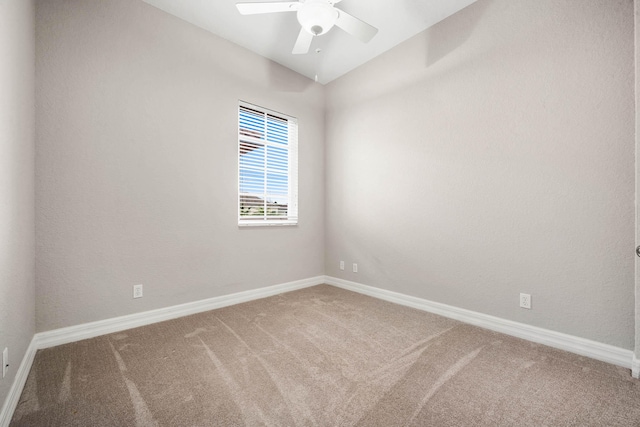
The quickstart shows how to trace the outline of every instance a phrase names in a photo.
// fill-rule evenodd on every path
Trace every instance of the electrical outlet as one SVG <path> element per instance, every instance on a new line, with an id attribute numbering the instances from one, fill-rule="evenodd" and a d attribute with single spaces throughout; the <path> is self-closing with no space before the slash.
<path id="1" fill-rule="evenodd" d="M 8 352 L 8 348 L 3 349 L 2 358 L 2 378 L 4 378 L 5 377 L 8 370 L 9 364 Z"/>
<path id="2" fill-rule="evenodd" d="M 358 267 L 357 263 L 353 263 L 353 269 L 352 269 L 354 273 L 357 273 L 358 271 Z"/>
<path id="3" fill-rule="evenodd" d="M 344 270 L 345 269 L 345 265 L 344 261 L 340 261 L 340 270 Z"/>
<path id="4" fill-rule="evenodd" d="M 141 298 L 143 295 L 143 284 L 133 285 L 133 298 Z"/>
<path id="5" fill-rule="evenodd" d="M 527 309 L 531 309 L 531 296 L 530 294 L 520 293 L 520 307 L 523 308 Z"/>

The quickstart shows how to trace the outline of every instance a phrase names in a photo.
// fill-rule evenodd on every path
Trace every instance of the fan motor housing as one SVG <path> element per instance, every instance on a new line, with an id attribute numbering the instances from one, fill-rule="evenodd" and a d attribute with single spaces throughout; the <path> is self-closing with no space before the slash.
<path id="1" fill-rule="evenodd" d="M 338 18 L 339 12 L 330 3 L 325 0 L 307 0 L 297 12 L 297 18 L 300 24 L 306 31 L 315 36 L 318 36 L 326 33 L 334 26 Z"/>

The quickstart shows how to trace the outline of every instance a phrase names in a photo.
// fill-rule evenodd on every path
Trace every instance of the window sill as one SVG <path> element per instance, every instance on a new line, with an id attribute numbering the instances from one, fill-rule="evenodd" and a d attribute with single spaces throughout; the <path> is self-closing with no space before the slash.
<path id="1" fill-rule="evenodd" d="M 297 221 L 279 221 L 275 222 L 257 221 L 248 221 L 244 222 L 239 222 L 237 226 L 241 228 L 250 227 L 248 228 L 255 227 L 276 227 L 295 226 L 299 225 Z"/>

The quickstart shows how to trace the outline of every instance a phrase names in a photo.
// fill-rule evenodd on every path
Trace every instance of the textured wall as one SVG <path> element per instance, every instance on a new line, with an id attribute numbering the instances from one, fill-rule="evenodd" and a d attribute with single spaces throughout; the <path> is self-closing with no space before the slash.
<path id="1" fill-rule="evenodd" d="M 0 408 L 4 402 L 20 362 L 33 336 L 35 327 L 34 262 L 34 101 L 34 1 L 20 0 L 2 0 L 0 4 L 0 244 L 0 353 L 6 346 L 9 350 L 10 366 L 8 375 L 3 380 L 0 376 Z"/>
<path id="2" fill-rule="evenodd" d="M 634 67 L 633 4 L 632 0 L 540 1 L 481 0 L 328 86 L 326 121 L 326 274 L 631 349 L 634 344 Z M 519 292 L 532 293 L 533 310 L 519 309 Z M 359 263 L 359 274 L 338 270 L 339 260 Z"/>
<path id="3" fill-rule="evenodd" d="M 324 94 L 322 86 L 140 1 L 43 0 L 36 4 L 36 46 L 37 54 L 36 235 L 37 331 L 43 331 L 324 274 L 324 167 L 323 158 Z M 239 99 L 299 117 L 299 227 L 238 229 L 237 220 L 237 104 Z M 132 284 L 144 283 L 144 298 L 132 300 Z"/>
<path id="4" fill-rule="evenodd" d="M 640 97 L 639 99 L 640 78 L 640 0 L 634 0 L 634 19 L 635 61 L 635 132 L 635 149 L 636 171 L 640 162 L 640 153 L 638 148 L 640 143 Z M 635 324 L 635 358 L 640 361 L 640 258 L 636 257 L 635 260 Z M 640 212 L 636 205 L 636 245 L 640 245 L 640 226 L 638 228 Z M 640 183 L 640 176 L 636 172 L 636 201 L 638 198 Z"/>

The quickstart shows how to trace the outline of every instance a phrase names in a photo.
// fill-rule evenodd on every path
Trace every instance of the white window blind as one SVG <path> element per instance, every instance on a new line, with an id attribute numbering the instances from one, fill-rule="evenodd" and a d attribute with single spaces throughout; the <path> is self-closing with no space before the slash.
<path id="1" fill-rule="evenodd" d="M 297 224 L 298 214 L 297 174 L 298 170 L 297 159 L 297 119 L 253 105 L 241 102 L 239 106 L 238 135 L 239 173 L 239 225 L 286 225 Z"/>

